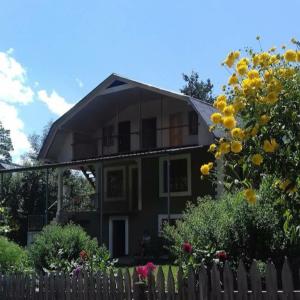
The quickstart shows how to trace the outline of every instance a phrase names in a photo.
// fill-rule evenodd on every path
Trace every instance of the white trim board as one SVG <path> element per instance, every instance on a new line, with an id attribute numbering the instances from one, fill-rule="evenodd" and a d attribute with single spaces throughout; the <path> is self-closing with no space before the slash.
<path id="1" fill-rule="evenodd" d="M 129 227 L 128 216 L 113 216 L 109 217 L 109 251 L 112 257 L 113 253 L 113 221 L 118 220 L 124 220 L 125 222 L 125 255 L 128 255 L 129 251 Z"/>

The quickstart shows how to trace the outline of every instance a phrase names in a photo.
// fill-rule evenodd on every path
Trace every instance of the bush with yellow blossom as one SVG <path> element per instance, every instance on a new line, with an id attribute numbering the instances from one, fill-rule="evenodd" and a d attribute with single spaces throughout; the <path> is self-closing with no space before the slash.
<path id="1" fill-rule="evenodd" d="M 300 195 L 298 188 L 300 181 L 300 43 L 293 38 L 290 49 L 283 47 L 277 51 L 274 47 L 266 51 L 255 52 L 251 49 L 246 49 L 243 58 L 238 50 L 229 53 L 223 64 L 231 73 L 227 84 L 223 88 L 223 94 L 219 95 L 214 103 L 216 110 L 211 116 L 212 130 L 221 128 L 225 136 L 210 146 L 209 151 L 214 154 L 216 159 L 223 159 L 226 169 L 231 171 L 226 172 L 225 181 L 233 186 L 244 190 L 244 197 L 251 204 L 255 204 L 257 199 L 255 189 L 259 186 L 262 176 L 273 175 L 276 179 L 273 188 L 278 190 L 280 197 L 275 201 L 279 201 L 284 209 L 284 216 L 289 224 L 300 224 Z M 208 176 L 211 170 L 207 167 L 201 171 L 204 176 Z M 290 225 L 288 230 L 292 230 Z"/>

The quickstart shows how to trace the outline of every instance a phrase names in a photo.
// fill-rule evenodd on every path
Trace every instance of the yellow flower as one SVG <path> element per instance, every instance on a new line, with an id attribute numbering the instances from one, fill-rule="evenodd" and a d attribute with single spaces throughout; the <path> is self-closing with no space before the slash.
<path id="1" fill-rule="evenodd" d="M 210 169 L 208 164 L 205 164 L 201 166 L 200 170 L 203 175 L 209 175 L 209 173 Z"/>
<path id="2" fill-rule="evenodd" d="M 269 81 L 271 78 L 273 72 L 271 71 L 273 70 L 266 70 L 264 73 L 264 77 L 266 81 Z"/>
<path id="3" fill-rule="evenodd" d="M 224 101 L 218 101 L 216 105 L 216 106 L 219 111 L 223 111 L 223 110 L 226 106 L 226 102 Z"/>
<path id="4" fill-rule="evenodd" d="M 218 150 L 215 154 L 215 158 L 218 159 L 220 159 L 222 155 L 223 154 L 219 151 Z"/>
<path id="5" fill-rule="evenodd" d="M 259 64 L 264 67 L 268 66 L 271 62 L 270 57 L 271 59 L 271 55 L 269 53 L 265 52 L 264 52 L 260 54 L 259 55 Z"/>
<path id="6" fill-rule="evenodd" d="M 219 113 L 213 113 L 210 118 L 213 123 L 218 124 L 222 122 L 222 115 Z"/>
<path id="7" fill-rule="evenodd" d="M 253 55 L 252 60 L 254 66 L 258 65 L 259 63 L 259 56 L 260 55 L 257 54 Z"/>
<path id="8" fill-rule="evenodd" d="M 223 124 L 225 128 L 230 129 L 234 129 L 232 128 L 236 127 L 236 121 L 234 117 L 232 116 L 227 116 L 223 118 Z"/>
<path id="9" fill-rule="evenodd" d="M 240 99 L 236 99 L 232 102 L 234 103 L 232 104 L 235 110 L 235 112 L 237 112 L 241 110 L 245 107 L 245 103 Z"/>
<path id="10" fill-rule="evenodd" d="M 254 154 L 251 159 L 251 160 L 254 165 L 260 166 L 263 161 L 263 159 L 262 155 L 258 154 Z"/>
<path id="11" fill-rule="evenodd" d="M 248 69 L 247 65 L 246 64 L 242 64 L 236 67 L 238 68 L 236 69 L 238 74 L 242 76 L 246 74 Z"/>
<path id="12" fill-rule="evenodd" d="M 250 188 L 249 188 L 245 190 L 244 191 L 244 196 L 249 203 L 251 204 L 255 204 L 256 202 L 256 196 L 254 190 Z"/>
<path id="13" fill-rule="evenodd" d="M 265 140 L 263 144 L 263 150 L 268 153 L 272 153 L 276 151 L 279 146 L 275 139 L 273 138 L 270 140 Z"/>
<path id="14" fill-rule="evenodd" d="M 232 77 L 231 75 L 228 82 L 229 85 L 234 85 L 238 84 L 239 80 L 238 82 L 238 78 L 235 73 L 233 75 L 232 73 Z"/>
<path id="15" fill-rule="evenodd" d="M 249 79 L 259 78 L 259 72 L 258 71 L 253 69 L 254 70 L 249 70 L 249 73 L 248 71 L 247 75 Z"/>
<path id="16" fill-rule="evenodd" d="M 213 144 L 211 144 L 208 151 L 210 152 L 214 152 L 216 150 L 216 146 L 213 142 Z"/>
<path id="17" fill-rule="evenodd" d="M 242 139 L 244 138 L 244 133 L 242 129 L 240 128 L 233 128 L 231 131 L 231 135 L 233 138 Z"/>
<path id="18" fill-rule="evenodd" d="M 226 106 L 223 110 L 223 114 L 226 116 L 232 116 L 235 112 L 233 105 L 230 105 Z"/>
<path id="19" fill-rule="evenodd" d="M 226 95 L 222 94 L 220 95 L 216 98 L 216 102 L 223 101 L 226 103 L 227 102 L 227 98 Z"/>
<path id="20" fill-rule="evenodd" d="M 228 142 L 224 142 L 220 144 L 219 150 L 221 154 L 224 153 L 222 154 L 226 154 L 230 152 L 230 148 L 231 148 L 229 143 Z"/>
<path id="21" fill-rule="evenodd" d="M 285 60 L 289 62 L 295 62 L 297 57 L 296 51 L 289 49 L 291 50 L 287 50 L 284 55 Z"/>
<path id="22" fill-rule="evenodd" d="M 209 169 L 211 170 L 213 167 L 213 162 L 209 162 L 208 165 Z"/>
<path id="23" fill-rule="evenodd" d="M 297 51 L 296 56 L 296 61 L 299 62 L 300 62 L 300 51 Z"/>
<path id="24" fill-rule="evenodd" d="M 257 134 L 259 129 L 259 125 L 257 123 L 252 129 L 250 133 L 252 137 L 255 137 Z"/>
<path id="25" fill-rule="evenodd" d="M 230 69 L 233 65 L 235 61 L 234 52 L 230 52 L 232 53 L 229 53 L 224 62 Z"/>
<path id="26" fill-rule="evenodd" d="M 263 125 L 267 124 L 269 122 L 270 118 L 269 116 L 265 115 L 261 115 L 260 118 L 260 124 Z"/>
<path id="27" fill-rule="evenodd" d="M 242 143 L 238 141 L 233 141 L 231 144 L 231 151 L 234 153 L 238 153 L 242 151 Z"/>
<path id="28" fill-rule="evenodd" d="M 276 92 L 270 92 L 267 96 L 266 98 L 266 102 L 269 104 L 275 104 L 278 100 L 278 96 Z"/>

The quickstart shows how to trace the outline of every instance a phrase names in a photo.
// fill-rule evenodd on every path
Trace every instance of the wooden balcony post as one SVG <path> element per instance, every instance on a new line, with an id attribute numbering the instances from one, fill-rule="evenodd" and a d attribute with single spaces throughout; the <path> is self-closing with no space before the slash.
<path id="1" fill-rule="evenodd" d="M 58 188 L 57 193 L 57 206 L 56 219 L 58 223 L 61 211 L 63 199 L 63 175 L 64 169 L 60 168 L 58 168 L 57 171 L 57 184 Z"/>
<path id="2" fill-rule="evenodd" d="M 103 182 L 104 184 L 103 175 L 103 162 L 101 162 L 95 165 L 96 182 L 95 180 L 96 194 L 96 209 L 99 211 L 100 215 L 100 239 L 99 241 L 101 245 L 103 241 L 102 237 L 103 233 L 102 227 L 103 229 L 103 203 L 104 191 L 104 187 Z"/>

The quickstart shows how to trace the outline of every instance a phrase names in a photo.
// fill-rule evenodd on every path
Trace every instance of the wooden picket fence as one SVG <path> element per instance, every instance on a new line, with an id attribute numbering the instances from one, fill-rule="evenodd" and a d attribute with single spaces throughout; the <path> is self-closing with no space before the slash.
<path id="1" fill-rule="evenodd" d="M 240 261 L 236 274 L 232 272 L 227 262 L 221 271 L 215 264 L 209 271 L 202 265 L 197 271 L 190 268 L 185 276 L 181 268 L 175 278 L 170 267 L 166 278 L 160 266 L 155 276 L 151 273 L 143 284 L 139 279 L 135 270 L 131 276 L 127 268 L 123 271 L 119 269 L 117 273 L 91 275 L 83 272 L 77 276 L 73 276 L 62 274 L 53 274 L 41 276 L 32 275 L 28 276 L 14 275 L 0 277 L 0 300 L 17 299 L 66 300 L 77 299 L 81 300 L 104 299 L 120 300 L 127 299 L 146 299 L 153 300 L 160 299 L 219 300 L 233 300 L 237 299 L 246 300 L 255 300 L 262 299 L 271 300 L 280 299 L 295 300 L 300 299 L 300 291 L 294 290 L 293 276 L 287 260 L 285 260 L 282 271 L 278 273 L 272 261 L 268 263 L 263 277 L 260 273 L 254 260 L 248 273 L 245 269 L 244 264 Z"/>

